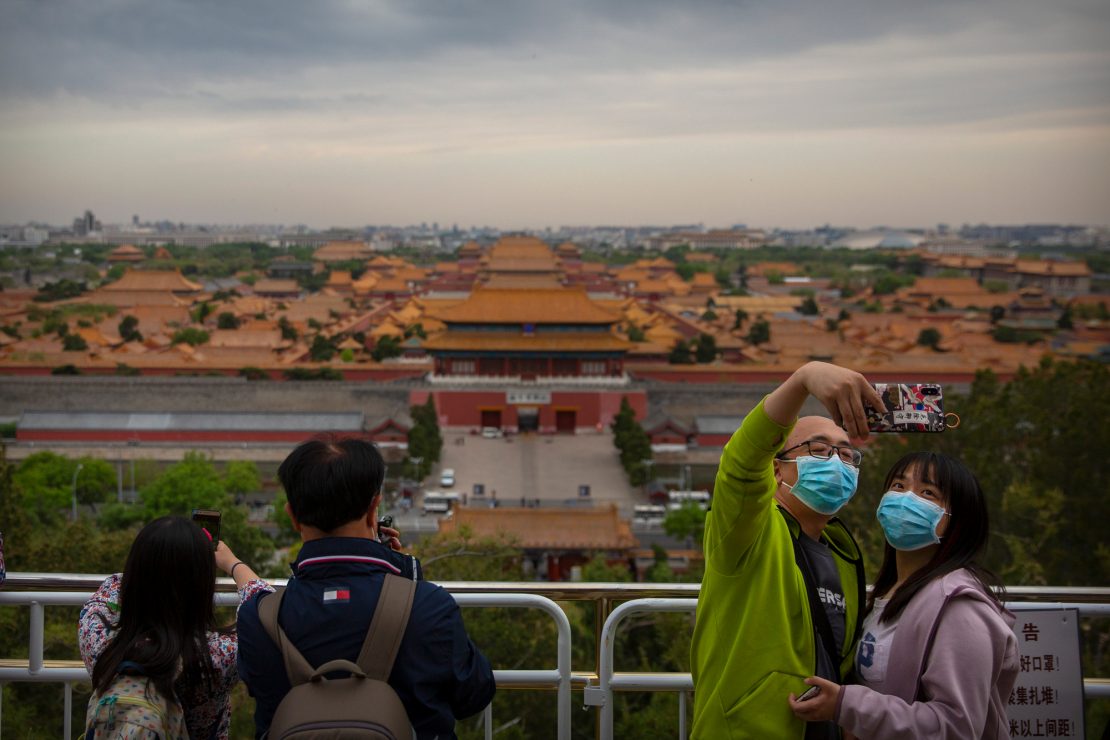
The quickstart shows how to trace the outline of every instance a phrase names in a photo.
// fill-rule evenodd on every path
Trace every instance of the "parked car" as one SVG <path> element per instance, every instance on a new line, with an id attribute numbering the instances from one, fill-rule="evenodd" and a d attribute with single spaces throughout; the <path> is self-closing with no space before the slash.
<path id="1" fill-rule="evenodd" d="M 453 468 L 446 468 L 441 472 L 440 483 L 441 487 L 449 488 L 455 486 L 455 472 Z"/>
<path id="2" fill-rule="evenodd" d="M 501 428 L 486 426 L 488 427 L 483 427 L 481 433 L 484 438 L 492 439 L 497 438 L 501 438 L 503 435 Z"/>

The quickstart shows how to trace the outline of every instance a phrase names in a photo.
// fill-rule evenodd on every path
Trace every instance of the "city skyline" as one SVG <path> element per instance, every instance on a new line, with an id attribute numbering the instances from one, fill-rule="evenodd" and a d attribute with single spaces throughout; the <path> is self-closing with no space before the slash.
<path id="1" fill-rule="evenodd" d="M 65 223 L 88 207 L 106 222 L 127 222 L 134 213 L 192 223 L 304 223 L 316 228 L 381 223 L 493 224 L 505 229 L 612 224 L 678 224 L 802 228 L 819 225 L 919 227 L 945 223 L 1110 223 L 1110 8 L 1098 1 L 883 4 L 844 0 L 833 3 L 694 3 L 465 4 L 448 8 L 421 3 L 198 5 L 180 3 L 8 3 L 0 8 L 0 221 Z"/>

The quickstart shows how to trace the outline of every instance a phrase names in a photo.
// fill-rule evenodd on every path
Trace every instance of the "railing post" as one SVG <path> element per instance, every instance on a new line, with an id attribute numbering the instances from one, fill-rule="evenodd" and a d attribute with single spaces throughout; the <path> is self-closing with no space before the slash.
<path id="1" fill-rule="evenodd" d="M 30 605 L 29 642 L 29 656 L 28 669 L 32 675 L 41 671 L 43 667 L 44 635 L 44 607 L 42 603 L 37 601 L 32 601 Z"/>
<path id="2" fill-rule="evenodd" d="M 65 707 L 63 720 L 64 734 L 65 738 L 72 738 L 72 693 L 73 685 L 69 682 L 64 682 L 64 705 Z"/>

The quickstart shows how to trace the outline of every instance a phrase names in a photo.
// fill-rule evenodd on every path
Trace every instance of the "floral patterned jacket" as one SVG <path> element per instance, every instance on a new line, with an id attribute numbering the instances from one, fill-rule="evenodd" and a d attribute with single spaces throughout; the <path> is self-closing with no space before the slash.
<path id="1" fill-rule="evenodd" d="M 224 633 L 209 632 L 207 636 L 211 659 L 218 678 L 217 686 L 211 691 L 204 685 L 190 686 L 178 681 L 177 693 L 184 710 L 190 738 L 206 740 L 213 738 L 228 740 L 230 725 L 230 691 L 239 679 L 236 664 L 238 641 L 236 632 Z M 119 618 L 121 574 L 115 574 L 108 577 L 83 607 L 79 617 L 78 640 L 81 655 L 90 676 L 97 660 L 111 639 Z M 273 590 L 271 586 L 261 579 L 253 579 L 238 590 L 240 604 L 259 593 Z"/>

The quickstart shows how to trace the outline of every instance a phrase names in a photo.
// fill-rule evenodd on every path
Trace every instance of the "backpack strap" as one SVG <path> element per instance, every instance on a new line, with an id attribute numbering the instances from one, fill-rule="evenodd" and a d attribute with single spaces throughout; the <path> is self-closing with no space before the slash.
<path id="1" fill-rule="evenodd" d="M 356 662 L 369 678 L 387 681 L 395 661 L 410 616 L 417 582 L 387 573 L 365 640 Z"/>
<path id="2" fill-rule="evenodd" d="M 309 681 L 314 672 L 312 667 L 287 637 L 283 630 L 278 623 L 278 614 L 285 590 L 282 586 L 267 598 L 265 594 L 258 600 L 258 612 L 262 625 L 271 639 L 280 648 L 286 673 L 291 685 L 296 686 Z"/>

